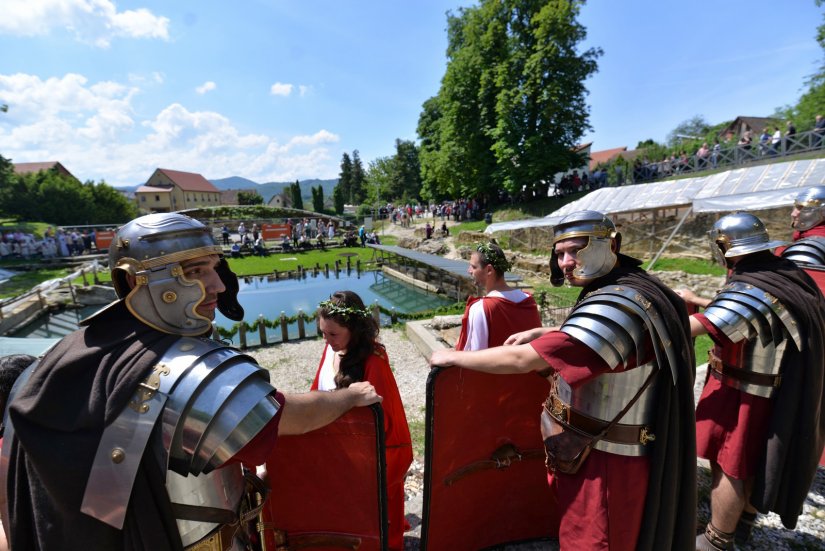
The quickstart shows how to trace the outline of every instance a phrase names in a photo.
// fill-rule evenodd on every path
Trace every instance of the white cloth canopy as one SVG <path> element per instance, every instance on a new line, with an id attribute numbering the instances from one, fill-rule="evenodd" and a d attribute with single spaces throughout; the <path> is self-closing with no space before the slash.
<path id="1" fill-rule="evenodd" d="M 582 210 L 596 210 L 609 215 L 666 208 L 674 208 L 692 206 L 693 213 L 710 212 L 727 212 L 743 210 L 759 210 L 791 205 L 800 188 L 825 183 L 825 159 L 809 159 L 735 169 L 712 175 L 650 183 L 598 189 L 542 218 L 495 223 L 486 227 L 486 233 L 532 227 L 552 226 L 567 214 Z"/>

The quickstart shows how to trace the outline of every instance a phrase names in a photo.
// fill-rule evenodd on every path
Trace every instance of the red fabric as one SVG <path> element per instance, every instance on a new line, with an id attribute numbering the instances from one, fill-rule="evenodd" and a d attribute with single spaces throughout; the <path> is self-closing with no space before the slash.
<path id="1" fill-rule="evenodd" d="M 541 326 L 541 320 L 538 307 L 532 295 L 519 302 L 513 302 L 502 297 L 469 297 L 462 320 L 462 329 L 454 349 L 461 351 L 466 345 L 468 338 L 468 317 L 470 308 L 477 300 L 483 300 L 483 307 L 488 329 L 488 344 L 486 348 L 490 348 L 503 345 L 506 339 L 512 334 Z"/>
<path id="2" fill-rule="evenodd" d="M 773 404 L 771 399 L 748 394 L 723 383 L 713 376 L 709 376 L 697 405 L 696 414 L 696 422 L 697 452 L 698 456 L 718 463 L 723 472 L 736 479 L 744 480 L 755 475 L 756 470 L 764 455 L 766 440 L 766 432 L 773 408 Z M 717 357 L 722 357 L 726 348 L 741 346 L 741 344 L 732 342 L 702 314 L 696 314 L 696 318 L 708 331 L 709 336 L 715 343 L 714 352 Z"/>
<path id="3" fill-rule="evenodd" d="M 283 394 L 276 391 L 273 395 L 280 407 L 275 417 L 251 440 L 237 453 L 224 464 L 242 463 L 248 467 L 253 469 L 259 465 L 263 465 L 271 454 L 277 440 L 279 423 L 285 402 L 285 398 Z"/>
<path id="4" fill-rule="evenodd" d="M 379 346 L 367 360 L 364 372 L 364 380 L 370 382 L 375 388 L 377 393 L 384 398 L 381 404 L 383 410 L 386 452 L 389 532 L 389 549 L 403 549 L 403 532 L 410 528 L 404 517 L 404 479 L 413 459 L 411 439 L 402 401 L 384 349 Z M 310 390 L 317 390 L 320 371 L 329 347 L 326 345 Z"/>
<path id="5" fill-rule="evenodd" d="M 793 242 L 803 238 L 808 237 L 825 237 L 825 224 L 821 224 L 802 232 L 794 231 L 793 236 Z"/>
<path id="6" fill-rule="evenodd" d="M 556 487 L 561 518 L 559 540 L 562 551 L 585 550 L 635 550 L 643 516 L 649 471 L 649 460 L 645 457 L 627 457 L 593 450 L 577 474 L 548 475 L 548 481 Z M 593 351 L 565 333 L 553 331 L 531 342 L 533 348 L 572 387 L 578 386 L 604 373 L 624 370 L 620 365 L 614 371 Z M 635 358 L 628 361 L 628 369 L 636 366 Z"/>

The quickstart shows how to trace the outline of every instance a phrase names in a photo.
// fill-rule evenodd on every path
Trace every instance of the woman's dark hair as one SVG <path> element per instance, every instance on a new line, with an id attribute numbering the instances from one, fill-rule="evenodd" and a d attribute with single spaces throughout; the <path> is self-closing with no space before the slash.
<path id="1" fill-rule="evenodd" d="M 363 381 L 366 361 L 379 345 L 377 341 L 379 330 L 378 324 L 365 306 L 361 298 L 352 291 L 345 290 L 333 293 L 328 301 L 321 303 L 319 311 L 319 315 L 325 319 L 330 320 L 350 330 L 350 338 L 346 352 L 341 358 L 338 372 L 335 377 L 336 388 L 345 388 L 356 382 Z"/>
<path id="2" fill-rule="evenodd" d="M 15 382 L 20 375 L 36 358 L 33 356 L 25 354 L 13 354 L 0 357 L 0 436 L 2 436 L 4 427 L 2 422 L 5 415 L 5 411 L 9 395 Z"/>

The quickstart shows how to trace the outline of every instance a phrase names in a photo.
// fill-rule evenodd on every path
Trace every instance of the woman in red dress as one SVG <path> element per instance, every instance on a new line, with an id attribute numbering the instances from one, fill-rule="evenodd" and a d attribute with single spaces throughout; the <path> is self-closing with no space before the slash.
<path id="1" fill-rule="evenodd" d="M 378 342 L 379 326 L 356 293 L 349 291 L 338 291 L 320 305 L 319 323 L 326 345 L 311 390 L 331 391 L 346 387 L 355 382 L 368 380 L 383 399 L 382 406 L 383 410 L 386 452 L 389 532 L 389 549 L 403 549 L 403 533 L 409 527 L 404 518 L 404 479 L 412 460 L 411 438 L 401 398 L 389 362 L 385 347 Z"/>

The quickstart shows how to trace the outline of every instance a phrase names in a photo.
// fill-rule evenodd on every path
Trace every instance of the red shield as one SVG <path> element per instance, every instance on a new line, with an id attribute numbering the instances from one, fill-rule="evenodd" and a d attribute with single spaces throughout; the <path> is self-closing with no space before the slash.
<path id="1" fill-rule="evenodd" d="M 427 380 L 425 477 L 421 549 L 478 549 L 513 542 L 557 537 L 559 518 L 555 497 L 548 486 L 539 421 L 542 404 L 550 389 L 548 381 L 534 373 L 519 375 L 492 375 L 456 368 L 434 368 Z"/>
<path id="2" fill-rule="evenodd" d="M 803 267 L 803 269 L 815 282 L 819 288 L 821 292 L 825 295 L 825 269 L 813 267 Z M 825 466 L 825 452 L 824 450 L 819 463 L 821 466 Z"/>
<path id="3" fill-rule="evenodd" d="M 271 490 L 270 498 L 262 513 L 264 528 L 264 549 L 335 549 L 384 550 L 387 546 L 387 522 L 383 417 L 379 404 L 352 410 L 328 426 L 300 436 L 279 436 L 277 445 L 266 464 Z"/>

